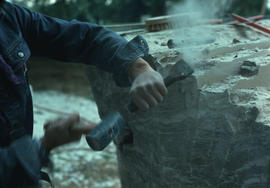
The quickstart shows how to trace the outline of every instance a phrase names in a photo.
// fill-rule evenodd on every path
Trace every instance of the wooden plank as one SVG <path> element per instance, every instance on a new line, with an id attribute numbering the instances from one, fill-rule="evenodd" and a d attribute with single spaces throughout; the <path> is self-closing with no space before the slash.
<path id="1" fill-rule="evenodd" d="M 103 26 L 115 32 L 123 31 L 134 30 L 139 29 L 143 29 L 145 28 L 145 24 L 143 23 L 136 23 L 132 24 L 127 24 L 111 25 L 105 25 Z"/>

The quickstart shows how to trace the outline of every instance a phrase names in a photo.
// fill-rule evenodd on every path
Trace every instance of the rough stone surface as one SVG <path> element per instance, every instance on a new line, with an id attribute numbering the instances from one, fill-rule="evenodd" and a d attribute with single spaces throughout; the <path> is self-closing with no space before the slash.
<path id="1" fill-rule="evenodd" d="M 258 114 L 258 109 L 254 107 L 239 106 L 235 104 L 233 98 L 238 93 L 220 92 L 210 92 L 200 91 L 197 86 L 197 82 L 195 77 L 191 77 L 183 81 L 177 82 L 168 88 L 170 92 L 162 104 L 155 108 L 144 114 L 128 114 L 125 108 L 128 101 L 128 89 L 122 89 L 117 87 L 108 73 L 102 72 L 97 70 L 91 69 L 89 74 L 92 81 L 94 95 L 98 105 L 101 117 L 103 117 L 111 111 L 119 110 L 124 116 L 132 133 L 133 139 L 127 143 L 124 142 L 125 133 L 122 134 L 116 142 L 118 149 L 118 156 L 120 176 L 123 188 L 135 188 L 139 187 L 150 188 L 178 187 L 191 188 L 198 188 L 257 187 L 270 187 L 269 167 L 270 157 L 270 127 L 255 122 Z"/>

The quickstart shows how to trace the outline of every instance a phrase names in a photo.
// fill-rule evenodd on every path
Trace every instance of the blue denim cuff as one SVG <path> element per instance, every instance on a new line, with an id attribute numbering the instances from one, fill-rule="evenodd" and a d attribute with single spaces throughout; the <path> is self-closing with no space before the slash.
<path id="1" fill-rule="evenodd" d="M 124 63 L 121 64 L 119 72 L 115 73 L 114 74 L 114 79 L 117 85 L 121 87 L 127 87 L 131 85 L 128 74 L 128 71 L 132 64 L 139 58 L 145 56 L 149 53 L 149 49 L 148 45 L 146 41 L 142 36 L 138 35 L 126 44 L 126 46 L 118 51 L 115 57 L 116 58 L 119 60 L 120 60 Z"/>
<path id="2" fill-rule="evenodd" d="M 34 143 L 30 136 L 23 136 L 12 143 L 11 146 L 12 149 L 15 153 L 15 155 L 17 159 L 27 174 L 34 183 L 37 184 L 40 178 L 40 173 L 41 165 L 39 157 L 39 149 L 35 142 Z"/>
<path id="3" fill-rule="evenodd" d="M 39 139 L 34 139 L 34 140 L 38 147 L 39 152 L 39 156 L 42 167 L 45 167 L 43 166 L 47 167 L 51 161 L 50 162 L 49 154 L 46 150 L 42 144 Z"/>

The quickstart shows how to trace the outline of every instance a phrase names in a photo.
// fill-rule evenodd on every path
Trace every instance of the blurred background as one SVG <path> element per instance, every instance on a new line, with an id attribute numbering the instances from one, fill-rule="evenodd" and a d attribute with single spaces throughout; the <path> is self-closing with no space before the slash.
<path id="1" fill-rule="evenodd" d="M 142 23 L 146 19 L 150 17 L 161 16 L 178 12 L 173 9 L 182 3 L 189 2 L 188 0 L 108 0 L 9 0 L 11 1 L 35 11 L 55 17 L 68 20 L 76 19 L 81 21 L 85 21 L 107 26 L 112 25 L 135 23 Z M 89 84 L 84 74 L 82 74 L 82 69 L 83 65 L 73 64 L 68 64 L 68 65 L 45 59 L 36 58 L 31 60 L 29 69 L 30 71 L 30 81 L 35 91 L 36 90 L 51 90 L 62 91 L 66 93 L 80 95 L 78 96 L 87 97 L 91 96 Z M 261 14 L 268 14 L 268 9 L 270 5 L 268 0 L 226 0 L 214 1 L 210 0 L 198 1 L 190 0 L 194 3 L 198 2 L 199 6 L 207 6 L 210 4 L 214 7 L 218 6 L 223 11 L 218 11 L 215 16 L 218 18 L 230 18 L 232 13 L 237 13 L 243 16 L 251 16 Z M 214 2 L 215 3 L 220 5 L 213 6 Z"/>
<path id="2" fill-rule="evenodd" d="M 73 19 L 77 19 L 83 21 L 88 21 L 99 24 L 110 24 L 123 23 L 140 22 L 143 18 L 157 16 L 166 15 L 172 7 L 180 3 L 185 1 L 183 0 L 11 0 L 14 2 L 30 8 L 36 11 L 52 16 L 69 20 Z M 232 12 L 240 14 L 246 16 L 257 15 L 263 13 L 267 7 L 267 0 L 228 0 L 226 4 L 231 4 L 227 8 L 224 15 L 218 15 L 221 17 L 225 16 L 229 16 Z M 209 3 L 213 3 L 215 1 L 208 1 Z M 204 4 L 207 4 L 207 1 L 204 1 Z"/>
<path id="3" fill-rule="evenodd" d="M 215 1 L 211 0 L 204 0 L 203 2 L 194 0 L 112 0 L 9 0 L 11 1 L 35 11 L 55 17 L 68 20 L 76 19 L 81 21 L 85 21 L 99 24 L 107 26 L 135 23 L 143 23 L 146 18 L 165 15 L 180 12 L 174 7 L 178 7 L 187 2 L 192 2 L 191 6 L 195 6 L 199 7 L 212 5 L 213 9 L 221 10 L 215 13 L 215 18 L 231 18 L 231 13 L 237 13 L 243 16 L 250 16 L 262 14 L 269 14 L 267 11 L 270 5 L 268 0 L 219 0 Z M 83 65 L 73 64 L 65 64 L 46 59 L 34 58 L 36 59 L 31 59 L 29 66 L 30 74 L 30 81 L 34 90 L 54 90 L 89 98 L 89 95 L 91 98 L 91 90 L 88 82 L 84 74 L 82 73 Z"/>

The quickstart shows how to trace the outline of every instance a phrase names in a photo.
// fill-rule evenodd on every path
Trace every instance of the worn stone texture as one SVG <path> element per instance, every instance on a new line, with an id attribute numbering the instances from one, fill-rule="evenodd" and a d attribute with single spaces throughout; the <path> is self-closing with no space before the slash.
<path id="1" fill-rule="evenodd" d="M 258 109 L 252 105 L 240 106 L 234 100 L 235 96 L 241 95 L 240 91 L 231 92 L 208 92 L 198 89 L 196 78 L 192 76 L 185 80 L 176 82 L 168 88 L 169 93 L 160 105 L 142 114 L 131 114 L 126 111 L 126 105 L 129 101 L 128 94 L 128 89 L 119 88 L 115 85 L 111 75 L 91 67 L 87 71 L 98 107 L 101 118 L 110 112 L 118 110 L 122 113 L 132 134 L 128 131 L 124 131 L 116 141 L 121 183 L 123 188 L 230 188 L 270 188 L 270 127 L 255 121 L 258 115 Z"/>

